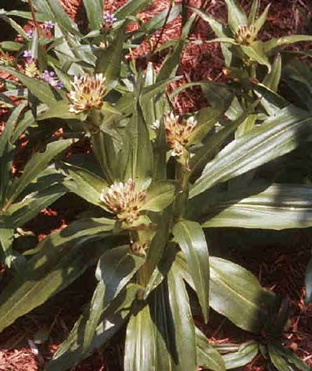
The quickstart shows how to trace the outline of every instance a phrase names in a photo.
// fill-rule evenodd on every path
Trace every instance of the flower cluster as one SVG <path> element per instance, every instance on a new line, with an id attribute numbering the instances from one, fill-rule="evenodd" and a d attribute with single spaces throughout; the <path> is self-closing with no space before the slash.
<path id="1" fill-rule="evenodd" d="M 192 117 L 188 118 L 187 120 L 178 118 L 180 117 L 175 115 L 171 112 L 164 115 L 164 122 L 166 134 L 166 138 L 168 145 L 172 150 L 172 156 L 176 156 L 179 157 L 183 155 L 185 151 L 185 149 L 189 142 L 190 136 L 198 122 Z"/>
<path id="2" fill-rule="evenodd" d="M 88 111 L 92 109 L 100 109 L 103 104 L 103 99 L 105 95 L 106 91 L 106 80 L 103 74 L 97 74 L 94 76 L 90 76 L 88 73 L 83 76 L 79 77 L 75 76 L 73 82 L 71 83 L 73 88 L 69 94 L 69 98 L 71 102 L 69 107 L 69 111 L 77 114 L 83 112 Z"/>
<path id="3" fill-rule="evenodd" d="M 61 89 L 64 87 L 63 83 L 56 78 L 55 73 L 56 72 L 45 70 L 40 76 L 42 80 L 43 80 L 53 87 L 60 89 Z"/>
<path id="4" fill-rule="evenodd" d="M 234 37 L 238 44 L 245 45 L 250 45 L 255 39 L 257 35 L 255 26 L 253 25 L 248 26 L 246 25 L 240 25 L 238 28 L 238 29 L 234 35 Z"/>
<path id="5" fill-rule="evenodd" d="M 115 214 L 120 221 L 124 221 L 130 224 L 139 218 L 142 207 L 146 198 L 146 191 L 138 191 L 134 180 L 130 178 L 126 183 L 119 183 L 111 185 L 109 189 L 106 191 L 103 190 L 100 198 L 107 208 Z"/>
<path id="6" fill-rule="evenodd" d="M 114 16 L 115 15 L 107 12 L 106 13 L 105 12 L 103 16 L 104 26 L 106 28 L 111 28 L 113 25 L 117 20 L 118 19 Z"/>

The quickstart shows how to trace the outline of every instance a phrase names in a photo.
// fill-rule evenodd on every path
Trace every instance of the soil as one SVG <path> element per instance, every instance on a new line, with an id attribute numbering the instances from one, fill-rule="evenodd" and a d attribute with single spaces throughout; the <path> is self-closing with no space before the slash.
<path id="1" fill-rule="evenodd" d="M 227 243 L 227 250 L 231 260 L 243 265 L 258 277 L 262 285 L 282 296 L 289 296 L 291 314 L 289 327 L 285 336 L 290 348 L 312 367 L 312 306 L 304 306 L 304 275 L 306 266 L 311 256 L 311 229 L 286 232 L 285 242 L 275 243 L 271 234 L 261 248 L 256 244 L 252 244 L 251 249 L 247 251 L 232 243 Z M 73 324 L 80 314 L 82 306 L 88 301 L 94 287 L 94 272 L 91 268 L 79 280 L 45 304 L 17 321 L 2 333 L 0 339 L 0 371 L 30 371 L 41 370 L 56 350 L 59 344 L 68 334 Z M 177 74 L 183 77 L 168 88 L 172 91 L 186 82 L 206 80 L 217 81 L 224 81 L 223 62 L 219 45 L 215 43 L 200 45 L 189 44 L 185 50 Z M 311 32 L 311 4 L 309 0 L 272 0 L 268 20 L 261 35 L 263 39 L 293 34 L 307 34 Z M 36 234 L 28 241 L 33 246 L 52 231 L 62 228 L 74 220 L 77 214 L 84 209 L 80 199 L 74 196 L 66 196 L 41 213 L 38 217 L 26 226 Z M 123 333 L 116 336 L 102 349 L 73 369 L 75 371 L 115 371 L 122 370 L 123 356 Z M 203 326 L 200 322 L 200 318 L 196 319 L 212 343 L 238 342 L 246 340 L 246 335 L 235 328 L 226 320 L 219 318 L 217 314 L 211 314 L 215 321 L 210 321 L 208 326 Z M 174 103 L 176 111 L 181 114 L 194 111 L 208 105 L 199 88 L 191 88 L 176 96 Z M 226 16 L 226 8 L 222 0 L 193 0 L 187 2 L 190 6 L 201 7 L 214 18 L 224 20 Z M 152 47 L 179 37 L 181 29 L 181 18 L 178 18 L 156 33 L 151 41 Z M 80 0 L 60 0 L 67 12 L 79 25 L 82 29 L 87 27 L 84 9 Z M 190 37 L 191 40 L 205 40 L 215 38 L 208 24 L 198 19 Z M 149 20 L 156 14 L 169 6 L 169 0 L 156 0 L 138 17 L 143 21 Z M 140 66 L 144 66 L 150 45 L 143 43 L 132 55 Z M 264 371 L 268 369 L 265 359 L 258 357 L 243 370 Z M 113 12 L 127 0 L 105 1 L 106 11 Z M 24 149 L 15 162 L 16 171 L 21 170 L 28 150 Z M 0 107 L 0 134 L 7 118 L 8 110 Z M 83 152 L 90 147 L 86 140 L 78 145 L 73 152 Z M 223 231 L 212 234 L 213 244 L 224 240 Z M 293 45 L 292 50 L 301 50 L 309 48 L 309 43 Z M 157 67 L 165 56 L 160 54 L 153 61 Z M 250 0 L 241 0 L 240 3 L 247 9 L 250 5 Z M 269 0 L 261 0 L 262 10 L 268 4 Z M 6 30 L 1 36 L 5 40 L 8 34 Z M 30 22 L 24 28 L 32 27 Z M 2 277 L 1 287 L 6 279 Z M 80 205 L 71 208 L 67 205 Z M 24 141 L 21 137 L 21 148 Z"/>

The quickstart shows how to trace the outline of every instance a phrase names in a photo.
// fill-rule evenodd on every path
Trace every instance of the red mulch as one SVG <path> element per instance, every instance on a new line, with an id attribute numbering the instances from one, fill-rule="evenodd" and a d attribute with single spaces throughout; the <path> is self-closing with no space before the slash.
<path id="1" fill-rule="evenodd" d="M 238 251 L 233 251 L 233 259 L 252 271 L 258 276 L 262 284 L 280 295 L 289 295 L 291 306 L 291 322 L 289 331 L 286 335 L 292 349 L 312 367 L 312 308 L 304 306 L 304 270 L 310 255 L 310 242 L 304 240 L 305 233 L 298 232 L 299 238 L 290 249 L 276 247 L 263 255 L 261 259 L 255 261 L 252 256 L 241 256 Z M 50 329 L 50 343 L 38 346 L 41 357 L 49 359 L 56 349 L 61 338 L 65 337 L 74 322 L 79 315 L 79 309 L 85 301 L 85 292 L 81 293 L 80 289 L 70 288 L 60 295 L 60 301 L 50 307 L 48 312 L 40 311 L 19 320 L 1 335 L 0 344 L 0 371 L 32 371 L 40 369 L 41 359 L 35 356 L 28 343 L 39 329 L 46 327 Z M 184 51 L 178 71 L 178 75 L 182 76 L 181 80 L 170 85 L 169 93 L 186 82 L 206 80 L 223 81 L 223 58 L 218 44 L 207 44 L 199 45 L 189 44 Z M 263 39 L 296 33 L 307 33 L 307 22 L 311 14 L 308 0 L 280 0 L 272 2 L 268 20 L 260 36 Z M 75 368 L 74 371 L 85 371 L 122 370 L 122 343 L 117 336 L 102 352 L 97 353 Z M 42 227 L 38 228 L 37 239 L 40 240 L 53 230 L 61 228 L 75 218 L 77 210 L 68 210 L 61 199 L 57 204 L 41 212 Z M 129 56 L 144 65 L 144 58 L 150 53 L 150 46 L 154 48 L 169 40 L 177 39 L 181 31 L 181 18 L 179 17 L 153 36 L 150 43 L 144 43 Z M 193 88 L 180 93 L 174 100 L 175 108 L 180 114 L 197 110 L 207 104 L 199 88 Z M 192 0 L 187 3 L 195 7 L 203 6 L 208 14 L 220 20 L 226 19 L 226 8 L 223 1 Z M 81 0 L 61 0 L 67 12 L 78 24 L 82 29 L 86 29 L 85 13 Z M 144 23 L 169 6 L 170 0 L 155 0 L 146 10 L 138 15 Z M 199 19 L 190 37 L 191 40 L 205 40 L 215 38 L 207 23 Z M 220 343 L 235 340 L 229 337 L 219 323 L 216 328 L 210 327 L 205 330 L 212 342 Z M 267 367 L 263 359 L 259 356 L 252 364 L 243 369 L 253 371 L 266 371 Z M 106 11 L 113 12 L 126 2 L 126 0 L 106 0 Z M 7 118 L 8 110 L 0 107 L 0 134 Z M 303 50 L 311 45 L 303 44 L 292 46 L 292 50 Z M 165 56 L 159 54 L 158 59 L 153 61 L 156 69 Z M 89 144 L 80 143 L 74 151 L 83 151 Z M 241 0 L 240 2 L 247 10 L 250 5 L 250 0 Z M 261 7 L 263 10 L 270 0 L 261 0 Z M 62 294 L 69 298 L 65 310 Z M 130 26 L 131 30 L 136 27 L 134 23 Z M 24 29 L 31 27 L 29 22 Z M 28 227 L 33 228 L 33 221 Z M 5 77 L 1 71 L 0 77 Z M 182 1 L 175 1 L 176 5 Z"/>

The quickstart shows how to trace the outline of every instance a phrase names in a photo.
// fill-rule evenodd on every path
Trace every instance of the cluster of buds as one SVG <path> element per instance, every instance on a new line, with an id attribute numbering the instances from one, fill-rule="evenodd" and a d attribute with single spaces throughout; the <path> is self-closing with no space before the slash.
<path id="1" fill-rule="evenodd" d="M 94 76 L 90 76 L 88 73 L 83 76 L 79 77 L 75 76 L 73 82 L 71 83 L 73 88 L 70 92 L 68 96 L 71 102 L 69 107 L 69 111 L 77 114 L 83 112 L 89 111 L 93 109 L 100 109 L 103 104 L 103 99 L 105 95 L 106 91 L 106 80 L 103 74 L 97 74 Z"/>
<path id="2" fill-rule="evenodd" d="M 241 45 L 251 45 L 255 39 L 257 35 L 256 29 L 254 25 L 246 26 L 248 25 L 240 25 L 234 35 L 234 37 L 237 43 Z"/>
<path id="3" fill-rule="evenodd" d="M 100 199 L 110 211 L 116 214 L 118 220 L 131 224 L 139 218 L 142 207 L 146 198 L 146 191 L 138 191 L 134 180 L 130 178 L 126 183 L 119 183 L 111 185 L 108 190 L 103 190 Z"/>
<path id="4" fill-rule="evenodd" d="M 166 134 L 166 138 L 168 145 L 172 151 L 171 155 L 179 157 L 183 155 L 189 142 L 190 137 L 193 131 L 197 124 L 197 121 L 192 116 L 186 120 L 179 117 L 170 112 L 170 113 L 165 114 L 164 118 L 164 122 Z"/>

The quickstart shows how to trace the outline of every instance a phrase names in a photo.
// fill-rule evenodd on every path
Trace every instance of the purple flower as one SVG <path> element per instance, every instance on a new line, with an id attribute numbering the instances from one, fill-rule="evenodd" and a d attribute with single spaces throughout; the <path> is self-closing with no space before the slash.
<path id="1" fill-rule="evenodd" d="M 103 19 L 104 23 L 106 27 L 111 27 L 114 23 L 115 22 L 117 21 L 117 18 L 114 16 L 115 15 L 107 12 L 105 14 L 104 12 Z"/>
<path id="2" fill-rule="evenodd" d="M 32 51 L 30 50 L 25 50 L 23 53 L 23 57 L 26 58 L 33 58 Z"/>
<path id="3" fill-rule="evenodd" d="M 26 32 L 26 33 L 28 37 L 28 38 L 32 38 L 34 33 L 34 31 L 35 30 L 31 29 L 30 30 Z"/>
<path id="4" fill-rule="evenodd" d="M 64 87 L 63 83 L 58 80 L 55 76 L 55 72 L 46 70 L 41 74 L 41 79 L 43 80 L 53 87 L 60 89 Z"/>
<path id="5" fill-rule="evenodd" d="M 54 27 L 54 23 L 51 21 L 45 21 L 44 23 L 44 27 L 47 29 L 52 30 Z"/>

